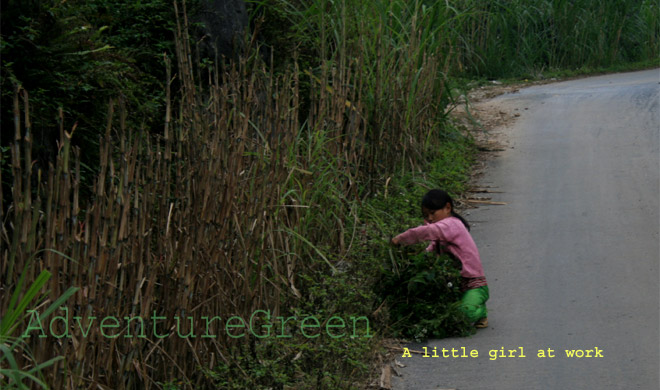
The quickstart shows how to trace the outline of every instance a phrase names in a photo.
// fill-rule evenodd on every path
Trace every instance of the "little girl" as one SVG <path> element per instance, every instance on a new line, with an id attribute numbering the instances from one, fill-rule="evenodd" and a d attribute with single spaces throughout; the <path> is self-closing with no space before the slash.
<path id="1" fill-rule="evenodd" d="M 432 241 L 426 250 L 430 252 L 435 251 L 440 254 L 447 253 L 454 256 L 461 262 L 462 289 L 461 309 L 476 328 L 484 328 L 488 326 L 487 311 L 485 303 L 489 297 L 489 291 L 477 248 L 469 232 L 469 224 L 459 215 L 455 212 L 452 199 L 444 190 L 434 189 L 426 193 L 422 200 L 422 213 L 424 220 L 424 225 L 410 229 L 391 239 L 392 243 L 396 245 L 402 244 L 409 245 L 424 241 Z"/>

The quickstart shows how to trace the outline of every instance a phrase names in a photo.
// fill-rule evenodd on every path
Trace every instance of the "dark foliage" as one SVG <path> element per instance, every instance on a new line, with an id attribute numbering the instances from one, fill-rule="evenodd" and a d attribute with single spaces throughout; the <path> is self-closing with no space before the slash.
<path id="1" fill-rule="evenodd" d="M 394 336 L 410 338 L 418 340 L 429 338 L 442 338 L 456 336 L 466 336 L 473 333 L 474 329 L 459 309 L 457 304 L 461 297 L 460 287 L 460 266 L 447 255 L 440 256 L 426 252 L 414 254 L 409 250 L 398 253 L 392 264 L 383 271 L 382 281 L 378 285 L 378 293 L 386 299 L 390 313 L 391 330 Z"/>
<path id="2" fill-rule="evenodd" d="M 120 99 L 128 111 L 127 122 L 132 126 L 156 131 L 161 128 L 164 115 L 165 67 L 163 63 L 163 53 L 172 55 L 174 44 L 174 13 L 171 2 L 165 0 L 135 1 L 122 0 L 20 1 L 7 0 L 2 2 L 1 79 L 2 146 L 8 145 L 14 137 L 13 96 L 19 85 L 30 94 L 31 129 L 37 169 L 45 169 L 56 153 L 60 136 L 59 109 L 63 110 L 63 128 L 69 132 L 76 123 L 78 127 L 72 143 L 82 148 L 83 180 L 89 179 L 98 166 L 98 137 L 104 132 L 109 98 Z"/>

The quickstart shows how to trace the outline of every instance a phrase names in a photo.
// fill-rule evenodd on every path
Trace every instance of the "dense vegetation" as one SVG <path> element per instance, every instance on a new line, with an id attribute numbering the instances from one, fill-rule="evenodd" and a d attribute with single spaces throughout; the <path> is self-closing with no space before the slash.
<path id="1" fill-rule="evenodd" d="M 453 302 L 456 271 L 449 263 L 387 246 L 389 236 L 418 222 L 418 198 L 426 188 L 444 187 L 456 196 L 464 191 L 472 157 L 473 143 L 447 120 L 460 79 L 543 76 L 548 71 L 606 68 L 644 61 L 657 66 L 660 30 L 657 1 L 528 1 L 446 1 L 266 0 L 249 2 L 250 26 L 240 58 L 225 61 L 199 55 L 200 30 L 192 22 L 198 1 L 47 0 L 2 2 L 2 117 L 0 297 L 0 386 L 19 387 L 36 379 L 57 389 L 103 386 L 115 389 L 152 388 L 358 388 L 370 374 L 369 357 L 374 355 L 381 335 L 421 337 L 469 333 L 469 328 L 450 304 L 432 304 L 434 295 Z M 271 319 L 297 317 L 285 326 L 274 323 L 273 334 L 286 333 L 292 337 L 235 337 L 241 328 L 228 332 L 222 325 L 231 315 L 247 319 L 261 310 L 270 311 Z M 69 324 L 72 337 L 19 338 L 38 307 L 46 322 L 58 315 L 82 318 Z M 301 323 L 311 315 L 320 320 L 317 329 L 340 323 L 332 317 L 369 319 L 370 329 L 309 337 Z M 135 318 L 158 318 L 160 335 L 170 330 L 170 337 L 133 337 L 141 331 Z M 117 327 L 90 326 L 90 317 L 121 319 Z M 56 321 L 49 334 L 66 335 L 65 321 Z M 208 328 L 203 316 L 223 317 Z"/>

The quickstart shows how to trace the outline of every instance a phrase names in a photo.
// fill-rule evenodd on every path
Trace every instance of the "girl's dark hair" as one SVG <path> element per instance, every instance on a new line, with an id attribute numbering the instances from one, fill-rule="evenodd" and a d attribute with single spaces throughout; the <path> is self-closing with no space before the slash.
<path id="1" fill-rule="evenodd" d="M 422 199 L 421 206 L 426 209 L 433 211 L 441 209 L 445 207 L 448 202 L 451 207 L 451 215 L 459 219 L 465 226 L 470 231 L 470 225 L 464 218 L 454 211 L 455 210 L 453 200 L 448 193 L 442 190 L 438 189 L 434 189 L 427 192 Z"/>

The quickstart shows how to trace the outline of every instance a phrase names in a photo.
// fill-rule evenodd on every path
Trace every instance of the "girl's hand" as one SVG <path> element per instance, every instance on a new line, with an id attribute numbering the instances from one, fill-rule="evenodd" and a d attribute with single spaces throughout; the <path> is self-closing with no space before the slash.
<path id="1" fill-rule="evenodd" d="M 399 244 L 399 241 L 398 236 L 391 238 L 391 243 L 396 246 L 400 245 Z"/>

